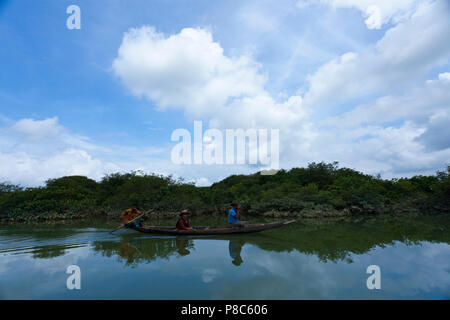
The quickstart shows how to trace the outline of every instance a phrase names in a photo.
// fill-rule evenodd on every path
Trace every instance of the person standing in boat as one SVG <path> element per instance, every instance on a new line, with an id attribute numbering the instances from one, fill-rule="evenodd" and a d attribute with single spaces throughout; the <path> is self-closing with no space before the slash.
<path id="1" fill-rule="evenodd" d="M 189 219 L 188 218 L 188 214 L 191 213 L 187 210 L 182 210 L 180 214 L 180 217 L 177 222 L 176 227 L 179 230 L 193 230 L 193 229 L 190 225 Z"/>
<path id="2" fill-rule="evenodd" d="M 244 227 L 249 224 L 248 223 L 247 221 L 240 221 L 241 216 L 240 215 L 240 209 L 241 207 L 239 203 L 232 203 L 231 205 L 231 209 L 229 210 L 228 217 L 228 223 L 232 226 Z"/>
<path id="3" fill-rule="evenodd" d="M 131 208 L 126 210 L 121 213 L 120 217 L 122 221 L 126 227 L 142 227 L 142 221 L 143 221 L 142 217 L 132 222 L 131 221 L 137 217 L 142 214 L 137 208 L 134 204 Z"/>

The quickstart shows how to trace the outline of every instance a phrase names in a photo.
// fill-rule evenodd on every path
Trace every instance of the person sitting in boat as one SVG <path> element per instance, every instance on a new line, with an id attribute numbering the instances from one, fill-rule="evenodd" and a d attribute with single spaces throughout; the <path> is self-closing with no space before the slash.
<path id="1" fill-rule="evenodd" d="M 176 227 L 179 230 L 193 230 L 193 229 L 190 225 L 190 223 L 188 219 L 188 214 L 191 213 L 187 210 L 182 210 L 180 214 L 180 217 L 177 222 Z"/>
<path id="2" fill-rule="evenodd" d="M 232 203 L 231 205 L 231 209 L 229 210 L 228 217 L 228 223 L 232 226 L 243 227 L 249 224 L 248 223 L 247 221 L 240 221 L 241 216 L 240 215 L 240 209 L 241 207 L 239 203 Z"/>
<path id="3" fill-rule="evenodd" d="M 122 221 L 126 227 L 142 227 L 142 221 L 143 221 L 142 217 L 134 221 L 131 221 L 140 215 L 142 215 L 142 214 L 137 208 L 134 204 L 131 208 L 126 210 L 121 213 L 120 217 Z"/>

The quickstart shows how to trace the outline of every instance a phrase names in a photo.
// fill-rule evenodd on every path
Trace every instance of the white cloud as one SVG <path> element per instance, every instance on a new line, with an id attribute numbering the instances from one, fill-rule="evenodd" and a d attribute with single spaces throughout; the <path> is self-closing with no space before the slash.
<path id="1" fill-rule="evenodd" d="M 222 273 L 220 270 L 212 268 L 207 268 L 203 270 L 202 269 L 201 275 L 202 273 L 202 281 L 205 283 L 210 283 L 216 280 L 221 277 Z"/>
<path id="2" fill-rule="evenodd" d="M 85 175 L 98 180 L 103 174 L 118 169 L 118 167 L 110 163 L 102 161 L 90 155 L 88 151 L 96 150 L 105 151 L 91 143 L 88 138 L 72 134 L 64 126 L 60 125 L 57 117 L 42 120 L 22 119 L 8 127 L 0 128 L 0 162 L 0 180 L 29 185 L 41 185 L 45 180 L 66 175 Z"/>
<path id="3" fill-rule="evenodd" d="M 273 14 L 276 18 L 265 20 L 272 8 L 266 3 L 263 11 L 252 11 L 248 5 L 232 16 L 248 20 L 247 28 L 258 34 L 263 34 L 273 28 L 278 29 L 269 38 L 274 47 L 280 45 L 275 38 L 286 31 L 290 36 L 282 36 L 282 49 L 289 58 L 284 64 L 265 52 L 257 52 L 259 57 L 271 56 L 264 66 L 249 53 L 233 54 L 229 52 L 246 52 L 241 49 L 224 48 L 207 28 L 186 28 L 172 35 L 165 35 L 148 26 L 132 29 L 125 34 L 112 68 L 115 74 L 133 95 L 147 99 L 163 111 L 171 108 L 180 110 L 191 120 L 202 120 L 212 128 L 280 128 L 281 167 L 304 166 L 310 161 L 339 161 L 344 165 L 372 173 L 384 173 L 386 177 L 407 174 L 430 173 L 443 166 L 449 157 L 449 93 L 450 73 L 441 67 L 450 61 L 450 30 L 449 5 L 444 1 L 419 1 L 409 0 L 391 1 L 321 0 L 320 4 L 335 8 L 355 8 L 363 13 L 367 28 L 388 28 L 381 39 L 368 45 L 359 41 L 358 31 L 344 37 L 344 27 L 334 34 L 329 32 L 341 11 L 324 14 L 324 21 L 312 26 L 307 34 L 325 30 L 326 36 L 343 45 L 329 48 L 320 41 L 314 42 L 301 31 L 296 32 L 283 20 L 295 17 L 287 9 Z M 170 151 L 167 146 L 137 148 L 121 146 L 101 147 L 88 138 L 72 133 L 54 117 L 45 120 L 23 119 L 0 129 L 0 178 L 39 185 L 45 179 L 66 174 L 84 174 L 96 179 L 109 170 L 138 170 L 183 176 L 203 186 L 233 173 L 248 173 L 258 169 L 245 166 L 177 166 L 169 162 Z M 291 81 L 297 77 L 300 84 L 306 77 L 296 67 L 307 50 L 308 71 L 314 70 L 307 78 L 308 85 L 295 92 Z M 276 77 L 264 67 L 275 61 Z M 301 1 L 298 6 L 305 10 L 314 1 Z M 272 50 L 268 43 L 259 47 L 255 36 L 255 48 Z M 442 74 L 425 82 L 437 69 Z M 379 34 L 366 30 L 363 24 L 360 28 L 369 35 Z M 313 70 L 311 64 L 327 62 Z M 167 159 L 155 158 L 156 154 L 167 155 Z M 284 88 L 286 78 L 292 88 Z"/>
<path id="4" fill-rule="evenodd" d="M 148 27 L 137 28 L 126 33 L 113 67 L 116 73 L 134 94 L 145 96 L 162 108 L 172 107 L 181 108 L 190 119 L 197 118 L 208 121 L 212 128 L 280 128 L 281 167 L 301 166 L 310 161 L 339 161 L 344 165 L 371 173 L 382 173 L 386 177 L 432 172 L 444 165 L 449 153 L 447 135 L 443 134 L 448 119 L 448 87 L 445 83 L 449 73 L 443 73 L 435 80 L 424 82 L 422 78 L 432 69 L 447 62 L 450 55 L 450 42 L 441 40 L 450 37 L 450 20 L 448 16 L 448 5 L 442 1 L 400 1 L 394 4 L 387 1 L 321 1 L 336 7 L 355 7 L 364 12 L 371 11 L 366 21 L 369 27 L 377 28 L 389 22 L 395 23 L 378 42 L 359 52 L 349 52 L 324 64 L 308 77 L 309 87 L 303 95 L 290 96 L 283 93 L 283 102 L 273 96 L 265 88 L 269 79 L 260 65 L 250 56 L 227 57 L 219 43 L 214 41 L 211 33 L 203 29 L 184 29 L 178 34 L 165 36 Z M 381 97 L 352 109 L 353 100 L 363 101 L 373 95 Z M 336 106 L 342 103 L 349 104 L 348 112 L 340 113 Z M 322 121 L 329 113 L 327 109 L 338 115 Z M 174 86 L 164 79 L 173 79 Z M 310 4 L 303 2 L 303 7 Z"/>
<path id="5" fill-rule="evenodd" d="M 411 122 L 407 122 L 398 128 L 391 126 L 386 127 L 378 126 L 369 126 L 361 128 L 335 129 L 323 129 L 310 150 L 310 155 L 314 160 L 314 157 L 327 161 L 339 160 L 342 165 L 360 170 L 372 174 L 380 173 L 385 178 L 409 176 L 416 174 L 433 174 L 437 168 L 442 169 L 450 157 L 450 148 L 427 152 L 427 147 L 420 142 L 421 137 L 428 131 L 426 127 L 418 126 Z"/>
<path id="6" fill-rule="evenodd" d="M 2 169 L 0 172 L 0 176 L 3 180 L 30 185 L 40 185 L 49 178 L 54 178 L 69 175 L 84 175 L 96 178 L 101 177 L 103 168 L 102 163 L 98 160 L 93 158 L 83 150 L 72 149 L 68 149 L 60 152 L 56 152 L 46 157 L 38 157 L 23 151 L 22 152 L 4 153 L 0 153 L 0 161 L 2 164 Z"/>
<path id="7" fill-rule="evenodd" d="M 409 18 L 421 3 L 428 2 L 432 2 L 425 0 L 394 0 L 396 1 L 388 0 L 322 0 L 318 1 L 308 0 L 299 0 L 296 6 L 301 9 L 306 8 L 311 5 L 319 3 L 327 4 L 335 8 L 355 8 L 361 11 L 366 20 L 364 21 L 368 29 L 380 29 L 384 24 L 391 23 L 397 23 Z"/>
<path id="8" fill-rule="evenodd" d="M 439 74 L 439 80 L 444 81 L 450 81 L 450 72 L 447 72 Z"/>
<path id="9" fill-rule="evenodd" d="M 417 140 L 425 146 L 427 150 L 435 151 L 449 149 L 450 147 L 450 102 L 447 102 L 448 106 L 447 110 L 443 109 L 438 111 L 429 116 L 428 121 L 426 125 L 426 130 Z M 448 162 L 448 159 L 442 159 Z"/>
<path id="10" fill-rule="evenodd" d="M 450 81 L 446 80 L 446 73 L 439 74 L 438 80 L 428 80 L 423 84 L 404 93 L 399 95 L 392 94 L 381 97 L 372 102 L 358 106 L 353 109 L 338 116 L 331 117 L 323 121 L 325 125 L 351 128 L 358 127 L 369 124 L 381 124 L 401 120 L 408 119 L 415 122 L 420 125 L 426 124 L 431 116 L 450 110 Z"/>
<path id="11" fill-rule="evenodd" d="M 348 53 L 325 64 L 309 77 L 310 86 L 304 97 L 304 105 L 316 111 L 317 118 L 327 118 L 314 124 L 312 131 L 316 133 L 308 154 L 311 160 L 318 159 L 328 161 L 339 160 L 341 164 L 371 173 L 381 173 L 385 177 L 401 176 L 417 174 L 431 174 L 447 165 L 450 157 L 450 137 L 447 129 L 450 125 L 450 85 L 448 72 L 439 73 L 438 79 L 426 81 L 422 78 L 432 70 L 449 62 L 450 50 L 450 32 L 449 5 L 443 1 L 426 1 L 412 11 L 408 18 L 403 19 L 390 29 L 385 34 L 374 46 L 357 53 Z M 340 104 L 345 104 L 348 111 L 339 112 Z M 352 108 L 354 101 L 366 101 Z M 373 102 L 371 96 L 378 96 Z M 331 110 L 335 115 L 329 116 Z"/>
<path id="12" fill-rule="evenodd" d="M 195 181 L 195 185 L 199 187 L 210 186 L 211 184 L 211 183 L 208 178 L 202 177 L 200 178 Z"/>
<path id="13" fill-rule="evenodd" d="M 450 158 L 450 136 L 447 129 L 450 125 L 450 82 L 445 80 L 445 76 L 440 75 L 437 80 L 431 80 L 400 95 L 390 95 L 382 97 L 370 103 L 360 105 L 353 109 L 338 116 L 329 117 L 316 125 L 317 135 L 313 142 L 309 153 L 313 160 L 315 157 L 328 161 L 339 160 L 342 165 L 356 168 L 372 174 L 380 173 L 385 177 L 409 176 L 415 174 L 433 174 L 436 169 L 441 169 L 447 164 Z"/>
<path id="14" fill-rule="evenodd" d="M 412 84 L 417 84 L 417 80 L 431 69 L 449 62 L 450 50 L 450 41 L 444 41 L 450 38 L 450 30 L 449 7 L 443 0 L 424 4 L 415 11 L 409 20 L 404 21 L 389 29 L 374 47 L 360 53 L 348 53 L 323 65 L 313 74 L 308 76 L 309 88 L 304 97 L 305 104 L 310 107 L 318 108 L 328 104 L 336 104 L 348 100 L 402 88 L 406 88 Z"/>
<path id="15" fill-rule="evenodd" d="M 226 122 L 226 126 L 236 127 L 235 121 L 245 124 L 243 127 L 263 126 L 275 122 L 275 126 L 287 121 L 301 117 L 304 113 L 301 104 L 301 97 L 290 97 L 285 102 L 277 103 L 264 88 L 268 77 L 261 71 L 261 66 L 249 56 L 230 57 L 226 56 L 220 44 L 213 41 L 212 35 L 208 30 L 187 28 L 177 34 L 165 37 L 151 27 L 145 26 L 126 33 L 120 48 L 118 57 L 113 64 L 113 69 L 127 87 L 136 95 L 143 95 L 155 102 L 161 108 L 171 107 L 182 108 L 188 116 L 214 120 L 216 124 Z"/>
<path id="16" fill-rule="evenodd" d="M 83 175 L 98 180 L 106 174 L 114 172 L 129 172 L 135 170 L 141 170 L 145 172 L 166 175 L 171 175 L 175 178 L 183 178 L 187 181 L 193 181 L 199 186 L 206 186 L 229 175 L 239 172 L 251 173 L 253 171 L 243 165 L 234 167 L 217 165 L 207 166 L 177 166 L 170 161 L 171 145 L 158 147 L 142 145 L 137 147 L 112 144 L 105 146 L 95 144 L 88 138 L 73 133 L 59 122 L 57 117 L 42 120 L 26 119 L 21 119 L 15 122 L 9 120 L 7 126 L 0 127 L 0 182 L 6 181 L 27 186 L 35 186 L 42 185 L 47 179 L 70 175 Z"/>
<path id="17" fill-rule="evenodd" d="M 25 119 L 21 119 L 10 128 L 15 132 L 21 134 L 25 139 L 36 140 L 42 139 L 51 136 L 57 135 L 63 131 L 63 127 L 58 124 L 58 118 L 55 117 L 43 120 Z"/>
<path id="18" fill-rule="evenodd" d="M 222 106 L 230 99 L 246 96 L 253 96 L 260 93 L 267 77 L 259 71 L 260 66 L 247 56 L 231 57 L 225 56 L 222 48 L 218 43 L 213 41 L 211 33 L 203 29 L 184 28 L 180 33 L 166 37 L 162 34 L 155 31 L 153 27 L 144 26 L 129 31 L 124 36 L 118 55 L 113 64 L 113 69 L 116 74 L 131 91 L 135 95 L 144 96 L 156 102 L 160 108 L 174 107 L 183 108 L 189 115 L 200 116 L 214 112 L 214 108 Z"/>
<path id="19" fill-rule="evenodd" d="M 212 33 L 203 29 L 186 28 L 177 34 L 166 37 L 151 27 L 145 26 L 126 33 L 119 50 L 119 55 L 113 63 L 113 69 L 130 91 L 139 96 L 143 95 L 157 104 L 161 108 L 181 108 L 190 119 L 209 121 L 211 127 L 222 129 L 235 128 L 248 128 L 281 129 L 288 135 L 302 135 L 292 131 L 300 129 L 308 111 L 303 108 L 301 96 L 286 96 L 284 101 L 278 101 L 265 90 L 267 79 L 260 65 L 249 56 L 244 55 L 235 57 L 226 56 L 220 44 L 213 41 Z"/>
<path id="20" fill-rule="evenodd" d="M 35 186 L 42 185 L 47 179 L 60 177 L 68 175 L 83 175 L 93 179 L 98 180 L 106 174 L 114 172 L 127 172 L 138 170 L 148 173 L 171 175 L 175 178 L 183 178 L 187 181 L 193 181 L 199 186 L 211 185 L 211 181 L 224 178 L 238 170 L 250 173 L 249 169 L 244 166 L 237 168 L 214 166 L 205 167 L 201 166 L 177 166 L 170 161 L 171 146 L 154 146 L 150 145 L 130 146 L 111 144 L 104 146 L 93 143 L 89 138 L 72 133 L 68 128 L 60 124 L 57 117 L 42 120 L 28 119 L 21 119 L 17 121 L 8 121 L 8 125 L 0 127 L 0 183 L 5 181 L 26 186 Z"/>

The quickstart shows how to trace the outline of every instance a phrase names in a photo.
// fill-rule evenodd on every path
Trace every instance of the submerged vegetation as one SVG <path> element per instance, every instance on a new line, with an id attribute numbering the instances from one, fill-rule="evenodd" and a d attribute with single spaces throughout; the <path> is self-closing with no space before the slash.
<path id="1" fill-rule="evenodd" d="M 199 187 L 171 177 L 138 172 L 109 174 L 103 177 L 100 182 L 81 176 L 69 176 L 48 180 L 44 187 L 28 188 L 4 183 L 0 183 L 0 219 L 25 219 L 29 218 L 56 219 L 83 217 L 90 215 L 114 214 L 134 204 L 142 210 L 152 209 L 156 212 L 174 212 L 183 208 L 190 208 L 194 214 L 223 212 L 231 201 L 240 201 L 243 205 L 243 213 L 276 217 L 291 215 L 315 216 L 422 211 L 428 213 L 450 213 L 450 166 L 444 171 L 438 171 L 435 175 L 386 180 L 378 176 L 372 176 L 347 168 L 339 168 L 337 163 L 321 163 L 310 163 L 306 168 L 294 168 L 290 170 L 280 170 L 274 175 L 262 175 L 258 173 L 250 175 L 233 175 L 208 187 Z"/>

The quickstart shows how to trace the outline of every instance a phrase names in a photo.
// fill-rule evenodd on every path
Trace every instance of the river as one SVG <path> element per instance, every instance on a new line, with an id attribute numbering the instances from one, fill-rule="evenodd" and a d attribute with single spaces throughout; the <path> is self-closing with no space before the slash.
<path id="1" fill-rule="evenodd" d="M 175 237 L 143 234 L 130 230 L 120 230 L 113 234 L 108 233 L 118 225 L 118 221 L 92 220 L 27 224 L 12 223 L 0 225 L 0 299 L 450 299 L 450 216 L 407 215 L 399 216 L 380 215 L 339 219 L 309 219 L 281 228 L 253 234 L 218 236 Z M 371 264 L 379 267 L 380 289 L 368 289 L 367 280 L 372 274 L 366 271 Z M 72 265 L 79 267 L 79 289 L 69 289 L 67 268 Z M 192 223 L 199 225 L 224 224 L 223 219 L 193 216 Z M 174 225 L 174 221 L 153 220 L 145 224 Z"/>

